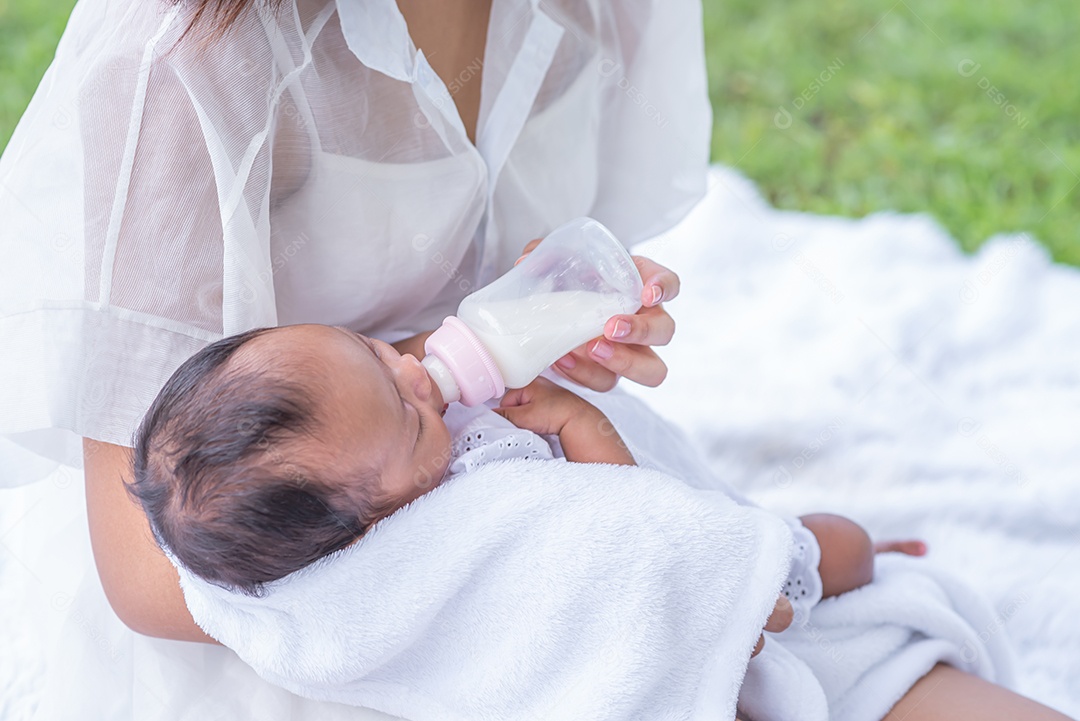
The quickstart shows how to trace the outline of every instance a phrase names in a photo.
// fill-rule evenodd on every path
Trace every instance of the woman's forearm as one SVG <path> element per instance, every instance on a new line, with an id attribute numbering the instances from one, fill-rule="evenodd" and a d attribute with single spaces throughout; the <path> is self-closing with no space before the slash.
<path id="1" fill-rule="evenodd" d="M 178 640 L 216 643 L 195 624 L 185 604 L 176 571 L 154 542 L 147 520 L 141 508 L 126 492 L 123 481 L 131 481 L 131 448 L 84 439 L 83 444 L 88 521 L 94 558 L 105 593 L 115 613 L 132 630 L 145 635 Z"/>
<path id="2" fill-rule="evenodd" d="M 425 354 L 424 345 L 427 339 L 432 333 L 432 331 L 427 331 L 391 344 L 399 353 L 412 355 L 418 359 L 423 359 Z"/>

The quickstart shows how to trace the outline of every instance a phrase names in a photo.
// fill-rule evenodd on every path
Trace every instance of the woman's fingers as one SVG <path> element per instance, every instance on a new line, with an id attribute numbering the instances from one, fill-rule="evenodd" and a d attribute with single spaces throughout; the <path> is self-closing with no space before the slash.
<path id="1" fill-rule="evenodd" d="M 663 382 L 667 374 L 667 366 L 652 349 L 646 346 L 616 344 L 600 337 L 589 342 L 556 361 L 554 368 L 561 375 L 579 384 L 598 391 L 607 391 L 614 387 L 621 376 L 643 385 L 653 388 Z"/>
<path id="2" fill-rule="evenodd" d="M 618 375 L 602 366 L 583 353 L 583 349 L 578 349 L 557 360 L 553 367 L 556 372 L 564 377 L 590 389 L 603 392 L 610 390 L 615 386 L 618 380 Z"/>
<path id="3" fill-rule="evenodd" d="M 536 247 L 543 239 L 540 237 L 529 242 L 524 248 L 519 258 L 514 263 L 515 266 L 523 261 Z"/>
<path id="4" fill-rule="evenodd" d="M 658 386 L 666 377 L 668 368 L 661 358 L 649 346 L 617 344 L 601 338 L 588 342 L 585 347 L 590 360 L 614 374 L 648 387 Z"/>
<path id="5" fill-rule="evenodd" d="M 617 315 L 608 320 L 604 329 L 604 337 L 617 343 L 650 346 L 668 345 L 675 333 L 675 320 L 660 306 L 643 309 L 634 315 Z"/>
<path id="6" fill-rule="evenodd" d="M 641 276 L 644 286 L 642 297 L 642 302 L 645 307 L 652 307 L 676 297 L 680 290 L 680 279 L 674 272 L 650 259 L 634 255 L 633 260 Z"/>
<path id="7" fill-rule="evenodd" d="M 874 543 L 874 553 L 897 552 L 913 556 L 922 556 L 927 554 L 927 546 L 923 541 L 915 540 L 892 540 Z"/>

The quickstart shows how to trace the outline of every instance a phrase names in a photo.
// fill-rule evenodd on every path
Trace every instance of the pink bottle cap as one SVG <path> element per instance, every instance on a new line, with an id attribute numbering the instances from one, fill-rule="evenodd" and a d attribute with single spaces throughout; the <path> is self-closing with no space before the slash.
<path id="1" fill-rule="evenodd" d="M 441 326 L 429 336 L 425 344 L 425 352 L 439 359 L 449 370 L 460 391 L 460 402 L 467 406 L 475 406 L 493 398 L 501 397 L 505 391 L 504 380 L 493 358 L 475 333 L 454 315 L 446 318 Z"/>

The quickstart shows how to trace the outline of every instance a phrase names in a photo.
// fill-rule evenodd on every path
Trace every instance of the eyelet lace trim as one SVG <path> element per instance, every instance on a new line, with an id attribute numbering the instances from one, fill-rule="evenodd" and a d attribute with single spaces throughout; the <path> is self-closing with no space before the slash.
<path id="1" fill-rule="evenodd" d="M 450 472 L 455 473 L 471 471 L 483 464 L 489 462 L 514 458 L 527 458 L 550 459 L 554 457 L 548 444 L 536 434 L 523 429 L 484 428 L 466 432 L 452 442 L 451 450 L 455 459 L 450 466 Z"/>

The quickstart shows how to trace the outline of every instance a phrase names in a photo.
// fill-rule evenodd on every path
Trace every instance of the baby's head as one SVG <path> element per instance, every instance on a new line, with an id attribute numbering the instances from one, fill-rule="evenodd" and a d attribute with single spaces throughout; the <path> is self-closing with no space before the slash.
<path id="1" fill-rule="evenodd" d="M 264 583 L 279 579 L 357 540 L 373 523 L 438 485 L 449 463 L 450 435 L 442 419 L 443 399 L 420 362 L 386 344 L 338 327 L 299 325 L 249 331 L 211 344 L 185 362 L 166 383 L 145 416 L 135 438 L 134 482 L 128 488 L 143 505 L 158 542 L 194 573 L 213 583 L 257 595 Z"/>

